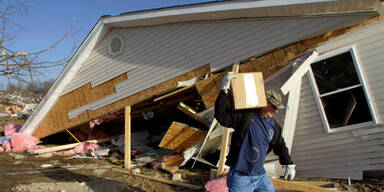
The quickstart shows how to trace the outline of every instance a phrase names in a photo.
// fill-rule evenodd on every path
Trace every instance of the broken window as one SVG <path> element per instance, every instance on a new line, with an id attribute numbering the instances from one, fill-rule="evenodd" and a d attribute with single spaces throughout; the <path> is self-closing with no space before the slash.
<path id="1" fill-rule="evenodd" d="M 374 114 L 368 98 L 364 84 L 362 80 L 356 56 L 353 48 L 342 51 L 325 54 L 316 61 L 311 64 L 312 72 L 312 79 L 316 94 L 318 97 L 319 105 L 323 109 L 320 109 L 328 131 L 333 130 L 340 130 L 341 128 L 357 126 L 361 125 L 363 123 L 370 123 L 374 122 Z"/>

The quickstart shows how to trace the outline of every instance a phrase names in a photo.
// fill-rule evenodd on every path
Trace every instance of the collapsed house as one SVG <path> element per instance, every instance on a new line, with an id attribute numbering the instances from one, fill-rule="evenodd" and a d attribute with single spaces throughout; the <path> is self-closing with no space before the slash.
<path id="1" fill-rule="evenodd" d="M 127 13 L 115 16 L 102 16 L 59 76 L 40 104 L 24 125 L 21 131 L 42 138 L 70 129 L 84 129 L 89 126 L 89 122 L 99 117 L 126 109 L 115 121 L 125 121 L 125 133 L 128 140 L 135 139 L 130 137 L 132 122 L 143 121 L 142 112 L 154 111 L 158 119 L 172 121 L 183 114 L 176 107 L 181 101 L 201 112 L 214 106 L 222 77 L 233 63 L 240 62 L 240 72 L 263 72 L 266 89 L 281 90 L 286 95 L 283 99 L 289 109 L 278 113 L 276 118 L 283 127 L 283 133 L 297 167 L 297 177 L 320 177 L 361 179 L 365 171 L 383 171 L 383 144 L 384 88 L 381 82 L 383 69 L 384 24 L 382 20 L 383 8 L 381 2 L 374 0 L 351 0 L 329 1 L 322 0 L 294 1 L 269 0 L 265 1 L 232 1 L 214 2 Z M 267 170 L 277 171 L 277 157 L 269 156 L 266 164 Z M 178 87 L 178 82 L 196 80 L 184 87 Z"/>

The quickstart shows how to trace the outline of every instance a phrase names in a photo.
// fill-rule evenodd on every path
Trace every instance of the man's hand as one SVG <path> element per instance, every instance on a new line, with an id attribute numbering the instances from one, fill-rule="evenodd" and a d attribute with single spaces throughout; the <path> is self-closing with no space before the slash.
<path id="1" fill-rule="evenodd" d="M 292 165 L 285 165 L 286 169 L 285 170 L 284 179 L 286 180 L 288 179 L 290 181 L 294 179 L 296 172 L 295 167 L 297 166 L 294 164 L 290 164 Z"/>
<path id="2" fill-rule="evenodd" d="M 231 78 L 232 80 L 234 76 L 232 75 L 235 73 L 231 72 L 227 72 L 229 73 L 225 73 L 227 74 L 223 77 L 222 82 L 221 90 L 228 90 L 230 87 Z"/>

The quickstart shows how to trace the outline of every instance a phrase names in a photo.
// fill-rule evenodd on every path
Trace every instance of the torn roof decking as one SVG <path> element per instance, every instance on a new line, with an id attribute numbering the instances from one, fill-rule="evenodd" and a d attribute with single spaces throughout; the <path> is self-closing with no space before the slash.
<path id="1" fill-rule="evenodd" d="M 209 73 L 209 66 L 206 65 L 197 69 L 175 78 L 159 84 L 155 86 L 133 95 L 100 109 L 92 111 L 87 111 L 72 119 L 68 119 L 68 113 L 71 109 L 70 106 L 80 106 L 86 104 L 85 98 L 90 98 L 89 95 L 99 95 L 106 92 L 111 91 L 109 94 L 115 93 L 110 88 L 114 88 L 114 85 L 120 80 L 125 78 L 123 77 L 118 77 L 104 84 L 93 89 L 88 85 L 62 96 L 34 133 L 34 136 L 40 138 L 62 131 L 62 130 L 86 123 L 90 120 L 112 112 L 124 109 L 125 106 L 130 105 L 131 106 L 151 98 L 155 95 L 161 95 L 172 90 L 176 89 L 178 81 L 184 81 L 196 77 L 200 77 L 208 73 Z"/>
<path id="2" fill-rule="evenodd" d="M 124 105 L 131 105 L 137 103 L 154 94 L 159 94 L 154 90 L 158 89 L 160 90 L 166 81 L 158 81 L 157 83 L 164 82 L 158 85 L 155 84 L 151 87 L 137 93 L 118 98 L 111 103 L 97 108 L 90 108 L 80 112 L 71 119 L 68 119 L 68 112 L 83 106 L 87 105 L 91 102 L 101 98 L 109 97 L 109 95 L 114 94 L 116 84 L 123 82 L 126 78 L 126 74 L 119 75 L 114 78 L 95 87 L 87 84 L 77 88 L 72 91 L 60 96 L 66 84 L 76 75 L 76 71 L 81 67 L 81 63 L 85 61 L 96 45 L 108 32 L 117 23 L 124 23 L 124 17 L 130 24 L 140 20 L 140 14 L 131 17 L 131 14 L 113 17 L 106 17 L 101 19 L 63 71 L 47 95 L 34 113 L 26 123 L 23 129 L 26 132 L 30 132 L 39 137 L 43 137 L 77 125 L 83 124 L 92 119 L 111 112 L 124 108 Z M 172 21 L 165 17 L 154 18 L 157 14 L 151 15 L 150 13 L 147 19 L 151 18 L 158 21 L 162 20 L 163 23 L 176 22 L 181 22 L 180 19 L 185 11 L 196 11 L 193 6 L 189 9 L 184 6 L 179 14 L 171 15 L 174 13 L 168 9 L 162 10 L 156 13 L 159 14 L 171 14 L 167 16 L 174 18 L 178 17 L 177 21 Z M 349 7 L 349 5 L 343 8 L 353 12 L 363 11 L 366 19 L 376 15 L 372 7 L 372 2 L 370 4 L 365 1 L 365 3 L 359 3 L 354 6 Z M 229 9 L 226 4 L 222 9 L 228 9 L 225 11 L 221 10 L 216 13 L 225 14 L 216 18 L 219 20 L 225 17 L 238 18 L 238 16 L 230 13 Z M 244 64 L 251 70 L 256 70 L 268 73 L 269 69 L 265 71 L 266 66 L 256 66 L 249 68 L 249 64 Z M 210 5 L 213 10 L 221 6 L 214 4 L 200 5 L 203 6 L 208 6 L 206 12 L 213 16 L 214 11 L 207 11 Z M 241 10 L 247 10 L 253 12 L 256 7 L 246 8 L 242 7 Z M 201 10 L 193 14 L 203 16 L 205 12 Z M 276 59 L 275 55 L 282 54 L 277 52 L 272 55 L 272 59 Z M 340 10 L 333 10 L 333 14 L 337 14 L 342 11 Z M 277 5 L 272 5 L 267 9 L 271 9 Z M 307 12 L 308 15 L 315 14 L 314 12 L 310 13 Z M 337 27 L 346 27 L 339 24 Z M 287 16 L 279 14 L 279 17 Z M 261 8 L 259 3 L 257 8 Z M 309 6 L 307 4 L 299 6 Z M 202 93 L 202 98 L 206 95 Z M 356 23 L 363 22 L 361 20 Z M 186 80 L 182 78 L 178 80 Z M 312 7 L 317 7 L 313 4 Z M 270 57 L 270 54 L 265 57 Z"/>

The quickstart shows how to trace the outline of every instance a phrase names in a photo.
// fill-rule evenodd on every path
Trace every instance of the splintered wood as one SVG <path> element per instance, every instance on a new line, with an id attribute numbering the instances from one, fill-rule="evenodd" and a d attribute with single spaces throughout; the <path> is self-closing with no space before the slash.
<path id="1" fill-rule="evenodd" d="M 323 188 L 324 187 L 309 185 L 304 183 L 289 181 L 284 181 L 286 180 L 271 178 L 273 179 L 271 179 L 276 189 L 276 191 L 285 191 L 290 190 L 288 191 L 307 192 L 327 192 L 336 191 L 338 190 Z"/>
<path id="2" fill-rule="evenodd" d="M 176 122 L 173 122 L 160 143 L 159 146 L 160 147 L 181 152 L 193 146 L 202 142 L 206 135 L 206 131 L 199 130 L 199 129 L 188 126 L 188 125 Z"/>

